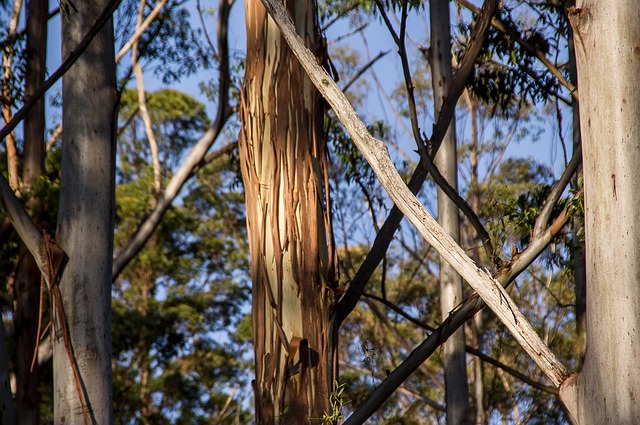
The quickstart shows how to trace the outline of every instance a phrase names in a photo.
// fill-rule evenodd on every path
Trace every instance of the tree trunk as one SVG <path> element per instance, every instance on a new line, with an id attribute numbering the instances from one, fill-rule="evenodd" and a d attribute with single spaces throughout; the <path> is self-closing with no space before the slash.
<path id="1" fill-rule="evenodd" d="M 574 352 L 576 357 L 580 358 L 580 364 L 582 363 L 586 347 L 586 272 L 585 251 L 584 242 L 577 235 L 584 226 L 584 217 L 576 215 L 573 219 L 572 226 L 572 231 L 574 235 L 574 243 L 572 247 L 572 255 L 574 266 L 573 274 L 574 278 L 575 298 L 576 339 Z M 580 113 L 579 102 L 577 98 L 572 98 L 572 131 L 573 147 L 574 151 L 581 146 L 580 121 Z M 577 87 L 578 82 L 574 35 L 573 30 L 569 26 L 568 43 L 569 56 L 568 65 L 571 83 Z M 579 187 L 578 182 L 582 173 L 582 166 L 572 180 L 572 186 L 575 190 Z"/>
<path id="2" fill-rule="evenodd" d="M 39 425 L 39 376 L 37 363 L 31 368 L 38 341 L 37 331 L 38 327 L 41 278 L 37 264 L 24 243 L 19 241 L 19 261 L 17 265 L 15 277 L 15 294 L 16 308 L 14 321 L 16 342 L 15 357 L 15 368 L 17 388 L 16 395 L 16 406 L 19 425 Z M 28 3 L 26 33 L 26 46 L 27 52 L 25 94 L 26 98 L 32 96 L 38 88 L 44 84 L 45 76 L 48 1 L 44 0 L 32 0 Z M 41 98 L 24 118 L 24 143 L 22 177 L 23 188 L 29 189 L 44 170 L 45 101 Z M 33 197 L 27 201 L 27 208 L 33 208 L 38 201 Z"/>
<path id="3" fill-rule="evenodd" d="M 31 97 L 44 83 L 46 75 L 46 50 L 48 15 L 48 0 L 30 0 L 28 4 L 26 34 L 26 47 L 27 53 L 25 99 Z M 45 149 L 44 139 L 45 127 L 45 100 L 42 96 L 34 105 L 24 119 L 24 137 L 23 168 L 22 174 L 24 185 L 29 186 L 43 173 Z"/>
<path id="4" fill-rule="evenodd" d="M 468 193 L 468 200 L 471 207 L 476 212 L 480 210 L 480 195 L 478 165 L 479 159 L 477 117 L 478 119 L 478 101 L 469 90 L 465 90 L 464 94 L 469 110 L 471 128 L 469 149 L 470 153 L 470 179 Z M 474 377 L 473 384 L 475 403 L 475 425 L 484 425 L 486 422 L 486 413 L 484 407 L 484 388 L 483 379 L 484 373 L 483 362 L 481 358 L 474 356 L 472 360 Z M 483 242 L 472 227 L 468 225 L 461 230 L 466 230 L 466 244 L 471 247 L 471 258 L 478 264 L 482 263 L 481 259 L 480 248 Z M 472 340 L 478 350 L 482 351 L 483 342 L 482 340 L 484 323 L 482 312 L 478 312 L 471 322 L 471 330 Z"/>
<path id="5" fill-rule="evenodd" d="M 254 384 L 256 424 L 315 424 L 329 409 L 328 397 L 331 392 L 334 376 L 334 346 L 329 342 L 330 315 L 334 302 L 332 289 L 335 281 L 326 163 L 326 142 L 322 132 L 324 104 L 259 0 L 247 0 L 246 5 L 247 41 L 247 58 L 241 110 L 242 128 L 239 139 L 242 172 L 247 206 L 246 212 L 252 264 L 253 296 L 253 323 L 256 376 Z M 323 51 L 316 18 L 315 1 L 286 2 L 298 32 L 317 53 Z"/>
<path id="6" fill-rule="evenodd" d="M 87 400 L 90 424 L 110 425 L 113 421 L 111 381 L 111 273 L 112 267 L 115 183 L 115 151 L 116 89 L 113 24 L 109 21 L 91 43 L 85 52 L 63 78 L 63 132 L 60 199 L 57 238 L 59 244 L 70 257 L 59 285 L 70 338 L 81 381 L 76 382 L 60 329 L 61 317 L 57 317 L 58 330 L 54 337 L 54 420 L 56 425 L 84 424 L 83 411 L 77 388 L 80 384 Z M 70 15 L 62 20 L 63 57 L 67 56 L 77 45 L 110 1 L 104 0 L 75 2 L 76 9 L 70 8 Z"/>
<path id="7" fill-rule="evenodd" d="M 579 86 L 585 196 L 586 268 L 589 295 L 586 314 L 587 347 L 583 368 L 580 374 L 569 379 L 561 386 L 561 396 L 574 418 L 582 425 L 611 423 L 632 425 L 640 423 L 640 377 L 637 360 L 640 356 L 640 247 L 640 227 L 638 223 L 640 196 L 638 185 L 640 178 L 640 85 L 637 78 L 640 73 L 640 17 L 636 0 L 620 0 L 609 2 L 583 0 L 569 13 L 575 33 Z"/>
<path id="8" fill-rule="evenodd" d="M 460 329 L 450 337 L 444 345 L 445 380 L 446 396 L 447 425 L 460 425 L 469 424 L 470 412 L 466 365 L 466 357 L 464 329 Z M 449 0 L 431 0 L 430 5 L 431 43 L 431 65 L 434 96 L 435 115 L 440 110 L 452 78 Z M 463 299 L 462 279 L 448 262 L 440 260 L 440 299 L 442 318 L 445 321 L 449 314 Z M 451 186 L 457 190 L 457 155 L 455 118 L 454 116 L 435 159 L 435 164 Z M 458 207 L 442 190 L 438 190 L 438 220 L 442 227 L 453 239 L 456 243 L 460 243 L 460 227 Z"/>

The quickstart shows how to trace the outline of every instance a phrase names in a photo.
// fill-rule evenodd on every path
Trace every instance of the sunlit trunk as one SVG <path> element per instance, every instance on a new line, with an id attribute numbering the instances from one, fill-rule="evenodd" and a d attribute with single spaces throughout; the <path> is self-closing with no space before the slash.
<path id="1" fill-rule="evenodd" d="M 248 0 L 246 4 L 247 38 L 247 57 L 241 109 L 242 127 L 239 140 L 242 173 L 245 187 L 247 223 L 252 264 L 253 296 L 253 331 L 256 372 L 254 385 L 256 424 L 315 424 L 329 409 L 328 397 L 332 390 L 333 376 L 333 351 L 329 340 L 330 314 L 334 302 L 332 290 L 335 281 L 329 204 L 327 194 L 326 145 L 322 130 L 324 107 L 320 97 L 282 38 L 275 24 L 267 15 L 259 0 Z M 314 1 L 295 1 L 287 4 L 299 32 L 315 52 L 322 52 Z"/>
<path id="2" fill-rule="evenodd" d="M 640 16 L 636 0 L 620 0 L 608 2 L 582 0 L 569 15 L 574 29 L 578 69 L 585 197 L 585 245 L 588 298 L 586 309 L 587 348 L 582 371 L 561 386 L 561 398 L 580 425 L 613 423 L 620 424 L 640 424 L 640 377 L 637 360 L 640 356 L 640 230 L 638 223 L 640 203 L 638 184 L 640 180 L 640 85 L 637 77 L 640 73 Z"/>

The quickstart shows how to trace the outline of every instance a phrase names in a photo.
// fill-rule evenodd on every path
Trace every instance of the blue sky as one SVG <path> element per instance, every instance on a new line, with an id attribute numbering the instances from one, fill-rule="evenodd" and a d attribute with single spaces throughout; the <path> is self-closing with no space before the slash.
<path id="1" fill-rule="evenodd" d="M 366 51 L 372 57 L 382 50 L 391 52 L 374 65 L 373 69 L 363 77 L 368 79 L 372 92 L 360 111 L 363 115 L 374 116 L 389 123 L 400 144 L 410 155 L 413 150 L 412 142 L 409 142 L 383 94 L 377 88 L 371 77 L 374 73 L 385 90 L 390 94 L 401 82 L 401 71 L 397 56 L 397 49 L 386 29 L 379 22 L 369 25 L 363 32 L 364 36 L 352 35 L 341 43 L 362 54 L 362 63 L 368 60 Z M 506 151 L 506 157 L 531 157 L 542 163 L 552 167 L 557 175 L 564 167 L 563 155 L 558 140 L 557 129 L 553 128 L 553 119 L 539 124 L 545 129 L 535 144 L 530 140 L 517 144 L 511 144 Z M 239 1 L 233 6 L 229 28 L 230 47 L 232 54 L 244 55 L 245 44 L 244 29 L 244 3 Z M 201 94 L 198 84 L 202 81 L 210 79 L 211 75 L 206 71 L 202 71 L 185 79 L 173 87 L 186 92 L 204 103 L 210 116 L 215 113 L 215 106 Z M 61 61 L 60 54 L 60 19 L 59 15 L 49 21 L 48 53 L 47 64 L 50 73 L 58 67 Z M 428 21 L 425 13 L 410 19 L 408 28 L 410 38 L 418 42 L 426 38 L 428 30 Z M 343 19 L 330 27 L 326 33 L 330 49 L 335 48 L 331 41 L 345 34 L 349 33 L 354 29 Z M 147 91 L 154 91 L 165 86 L 149 72 L 145 77 Z M 188 2 L 194 26 L 200 26 L 194 2 Z M 469 124 L 466 120 L 458 120 L 459 134 L 464 136 Z M 208 31 L 215 35 L 215 19 L 207 17 Z M 570 116 L 567 112 L 564 119 L 566 138 L 570 137 L 569 128 Z M 48 108 L 50 124 L 60 118 Z M 49 91 L 49 96 L 59 90 L 61 83 L 59 82 Z M 431 125 L 426 123 L 423 129 L 428 134 Z M 205 8 L 211 6 L 203 2 L 201 7 Z M 23 27 L 23 19 L 19 28 Z"/>

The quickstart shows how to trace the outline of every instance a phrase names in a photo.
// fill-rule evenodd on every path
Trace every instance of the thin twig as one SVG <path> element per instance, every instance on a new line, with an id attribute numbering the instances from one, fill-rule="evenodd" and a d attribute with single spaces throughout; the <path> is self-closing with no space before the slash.
<path id="1" fill-rule="evenodd" d="M 118 52 L 115 59 L 117 64 L 121 59 L 133 46 L 148 27 L 159 14 L 162 9 L 167 2 L 167 0 L 160 0 L 156 5 L 152 11 L 147 17 L 136 29 L 134 33 L 123 47 Z"/>
<path id="2" fill-rule="evenodd" d="M 5 37 L 0 43 L 0 49 L 4 49 L 9 45 L 14 43 L 18 39 L 26 34 L 26 28 L 24 28 L 19 31 Z M 58 15 L 60 10 L 58 6 L 49 12 L 47 16 L 47 21 L 54 17 Z"/>
<path id="3" fill-rule="evenodd" d="M 156 196 L 160 195 L 162 191 L 162 180 L 161 165 L 159 159 L 159 152 L 158 145 L 154 130 L 152 121 L 147 106 L 147 99 L 145 89 L 143 72 L 142 67 L 138 62 L 138 44 L 139 39 L 136 37 L 134 43 L 132 44 L 131 53 L 132 66 L 136 79 L 138 96 L 139 112 L 144 124 L 145 131 L 149 145 L 151 155 L 154 179 L 154 188 Z M 142 26 L 145 7 L 147 3 L 146 0 L 141 0 L 139 8 L 136 29 L 136 33 Z"/>
<path id="4" fill-rule="evenodd" d="M 388 49 L 387 51 L 382 51 L 361 68 L 350 80 L 348 83 L 343 86 L 342 91 L 347 92 L 350 87 L 367 71 L 380 59 L 384 56 L 389 53 Z"/>

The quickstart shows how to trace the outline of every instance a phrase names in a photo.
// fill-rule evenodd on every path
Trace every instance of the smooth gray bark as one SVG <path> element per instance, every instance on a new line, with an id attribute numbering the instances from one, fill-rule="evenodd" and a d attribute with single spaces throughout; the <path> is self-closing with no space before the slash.
<path id="1" fill-rule="evenodd" d="M 447 425 L 462 425 L 469 424 L 470 415 L 469 396 L 466 365 L 466 357 L 464 327 L 451 336 L 443 346 L 445 369 L 445 377 Z M 450 9 L 448 0 L 431 0 L 430 5 L 430 22 L 431 26 L 430 59 L 433 86 L 435 115 L 440 110 L 453 76 L 451 62 Z M 440 266 L 440 300 L 442 319 L 446 320 L 449 314 L 463 299 L 463 290 L 462 279 L 449 263 L 441 259 Z M 458 186 L 457 177 L 457 150 L 455 116 L 454 116 L 435 159 L 435 164 L 449 184 L 457 191 Z M 456 243 L 460 243 L 460 224 L 458 206 L 439 188 L 437 192 L 438 206 L 438 222 Z"/>
<path id="2" fill-rule="evenodd" d="M 97 35 L 76 63 L 63 78 L 63 132 L 61 186 L 57 239 L 70 258 L 60 283 L 61 296 L 76 364 L 79 370 L 81 387 L 88 404 L 84 409 L 78 391 L 78 386 L 61 332 L 61 316 L 56 317 L 57 332 L 54 336 L 54 421 L 56 425 L 81 424 L 85 422 L 84 411 L 88 411 L 89 423 L 107 425 L 113 423 L 111 379 L 111 277 L 113 248 L 115 144 L 116 90 L 113 25 L 110 20 Z M 77 11 L 70 9 L 70 15 L 62 21 L 63 58 L 75 49 L 109 2 L 104 0 L 75 2 Z"/>
<path id="3" fill-rule="evenodd" d="M 576 7 L 570 10 L 570 19 L 574 28 L 580 92 L 580 117 L 582 138 L 585 199 L 585 245 L 588 298 L 586 309 L 587 348 L 582 371 L 565 382 L 561 388 L 561 397 L 576 421 L 583 425 L 612 423 L 629 425 L 640 423 L 640 377 L 637 360 L 640 356 L 640 227 L 638 221 L 640 198 L 638 187 L 640 180 L 640 83 L 640 17 L 637 0 L 620 0 L 608 2 L 585 0 L 576 2 Z"/>

